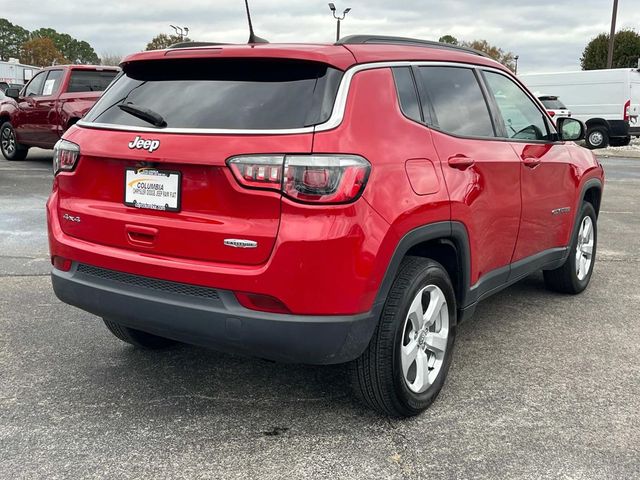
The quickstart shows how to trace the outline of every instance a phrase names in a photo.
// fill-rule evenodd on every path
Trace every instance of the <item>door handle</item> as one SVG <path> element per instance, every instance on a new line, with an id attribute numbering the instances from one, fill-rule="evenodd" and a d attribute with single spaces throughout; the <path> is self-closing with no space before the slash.
<path id="1" fill-rule="evenodd" d="M 541 162 L 541 159 L 536 157 L 527 157 L 523 158 L 523 163 L 526 167 L 530 168 L 534 168 L 538 166 Z"/>
<path id="2" fill-rule="evenodd" d="M 475 164 L 474 160 L 464 155 L 455 155 L 448 158 L 448 165 L 453 168 L 460 170 L 465 170 Z"/>
<path id="3" fill-rule="evenodd" d="M 125 228 L 127 235 L 128 240 L 132 245 L 152 247 L 158 234 L 158 230 L 156 228 L 152 228 L 135 225 L 131 225 L 127 224 Z"/>

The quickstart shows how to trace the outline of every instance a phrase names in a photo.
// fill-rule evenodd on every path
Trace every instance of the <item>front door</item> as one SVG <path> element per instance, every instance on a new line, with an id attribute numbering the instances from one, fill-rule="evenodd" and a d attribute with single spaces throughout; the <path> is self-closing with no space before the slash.
<path id="1" fill-rule="evenodd" d="M 557 248 L 566 246 L 576 212 L 572 211 L 575 191 L 576 173 L 573 169 L 569 150 L 565 144 L 557 141 L 557 133 L 551 121 L 535 101 L 515 82 L 503 73 L 487 70 L 483 72 L 486 83 L 504 123 L 507 138 L 520 163 L 522 186 L 522 217 L 518 239 L 512 263 Z"/>

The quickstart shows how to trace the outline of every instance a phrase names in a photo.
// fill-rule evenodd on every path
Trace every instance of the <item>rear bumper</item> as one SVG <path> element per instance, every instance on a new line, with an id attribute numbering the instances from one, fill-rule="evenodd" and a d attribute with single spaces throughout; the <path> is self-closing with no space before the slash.
<path id="1" fill-rule="evenodd" d="M 377 314 L 373 313 L 339 316 L 284 315 L 252 311 L 241 306 L 230 291 L 152 279 L 74 263 L 69 272 L 52 269 L 52 282 L 55 293 L 60 300 L 99 316 L 108 318 L 129 327 L 187 343 L 279 361 L 314 364 L 333 364 L 346 362 L 359 357 L 368 344 L 376 325 Z"/>

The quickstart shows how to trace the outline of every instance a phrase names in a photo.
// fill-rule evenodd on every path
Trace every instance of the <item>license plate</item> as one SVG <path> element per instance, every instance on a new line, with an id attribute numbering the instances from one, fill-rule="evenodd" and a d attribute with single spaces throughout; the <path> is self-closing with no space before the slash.
<path id="1" fill-rule="evenodd" d="M 139 208 L 166 211 L 180 211 L 180 197 L 181 177 L 180 172 L 174 171 L 167 171 L 145 168 L 136 169 L 127 167 L 125 177 L 125 197 L 124 201 L 125 205 Z"/>

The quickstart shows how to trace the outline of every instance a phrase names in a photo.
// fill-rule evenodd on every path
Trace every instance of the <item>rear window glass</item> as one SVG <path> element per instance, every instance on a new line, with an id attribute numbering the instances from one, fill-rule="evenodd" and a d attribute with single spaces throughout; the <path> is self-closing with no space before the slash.
<path id="1" fill-rule="evenodd" d="M 557 99 L 541 99 L 541 101 L 545 108 L 553 110 L 566 109 L 566 107 L 562 102 Z"/>
<path id="2" fill-rule="evenodd" d="M 117 74 L 117 71 L 77 70 L 72 70 L 67 92 L 81 92 L 104 91 Z"/>
<path id="3" fill-rule="evenodd" d="M 178 60 L 137 62 L 125 67 L 124 73 L 103 96 L 84 119 L 90 122 L 145 127 L 150 127 L 149 123 L 120 109 L 118 105 L 129 104 L 151 111 L 161 116 L 168 128 L 191 128 L 263 130 L 299 128 L 323 123 L 330 117 L 342 72 L 324 64 L 315 62 L 284 60 L 243 60 L 237 59 L 195 60 Z"/>
<path id="4" fill-rule="evenodd" d="M 429 67 L 420 67 L 421 79 L 432 105 L 435 116 L 434 122 L 437 127 L 445 132 L 461 136 L 494 137 L 494 131 L 488 107 L 475 75 L 471 69 L 454 67 Z"/>

